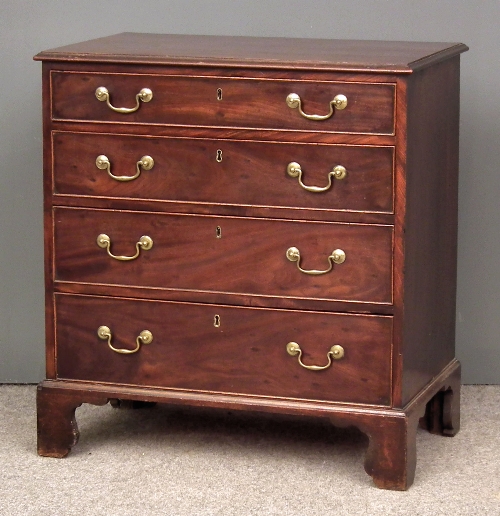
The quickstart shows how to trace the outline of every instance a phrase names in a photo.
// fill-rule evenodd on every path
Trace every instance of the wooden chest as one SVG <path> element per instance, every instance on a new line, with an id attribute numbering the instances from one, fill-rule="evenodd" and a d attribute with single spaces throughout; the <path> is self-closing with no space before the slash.
<path id="1" fill-rule="evenodd" d="M 194 405 L 329 418 L 335 425 L 356 425 L 371 438 L 364 467 L 380 488 L 406 489 L 414 478 L 416 429 L 419 423 L 433 432 L 453 436 L 459 429 L 460 367 L 454 356 L 459 96 L 459 54 L 468 48 L 461 44 L 148 35 L 128 33 L 43 52 L 34 58 L 43 62 L 47 378 L 38 388 L 38 452 L 44 456 L 63 457 L 78 440 L 74 409 L 81 404 L 125 400 Z"/>

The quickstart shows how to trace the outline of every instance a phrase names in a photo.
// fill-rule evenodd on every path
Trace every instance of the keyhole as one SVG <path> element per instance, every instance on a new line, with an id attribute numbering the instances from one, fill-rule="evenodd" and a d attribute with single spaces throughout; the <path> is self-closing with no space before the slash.
<path id="1" fill-rule="evenodd" d="M 217 100 L 220 101 L 222 100 L 222 90 L 223 89 L 219 88 L 217 90 Z"/>
<path id="2" fill-rule="evenodd" d="M 221 161 L 222 163 L 222 150 L 220 149 L 218 149 L 216 155 L 216 161 L 220 163 Z"/>
<path id="3" fill-rule="evenodd" d="M 221 228 L 222 227 L 218 226 L 216 228 L 216 238 L 220 239 L 222 235 L 221 232 Z"/>
<path id="4" fill-rule="evenodd" d="M 219 328 L 221 324 L 221 320 L 220 315 L 217 315 L 217 313 L 214 317 L 214 327 Z"/>

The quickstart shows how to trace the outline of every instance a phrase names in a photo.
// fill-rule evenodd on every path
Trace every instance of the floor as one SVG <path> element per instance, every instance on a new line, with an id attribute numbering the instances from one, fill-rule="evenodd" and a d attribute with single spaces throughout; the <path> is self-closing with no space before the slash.
<path id="1" fill-rule="evenodd" d="M 413 515 L 500 515 L 500 386 L 464 386 L 462 392 L 462 429 L 454 438 L 435 436 L 419 429 L 417 440 L 417 468 L 415 484 L 406 493 L 377 490 L 363 468 L 363 458 L 368 442 L 366 436 L 355 429 L 336 429 L 325 421 L 310 421 L 158 406 L 152 409 L 126 410 L 84 405 L 76 412 L 81 434 L 80 442 L 66 459 L 43 458 L 36 455 L 35 386 L 3 385 L 0 389 L 0 516 L 20 515 L 55 516 L 220 515 L 299 516 L 318 515 Z"/>

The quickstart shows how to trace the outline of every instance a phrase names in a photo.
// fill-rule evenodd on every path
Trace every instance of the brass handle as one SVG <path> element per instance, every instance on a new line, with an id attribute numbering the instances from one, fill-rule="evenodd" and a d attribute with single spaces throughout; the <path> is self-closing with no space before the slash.
<path id="1" fill-rule="evenodd" d="M 310 115 L 306 114 L 302 109 L 301 104 L 301 99 L 299 95 L 295 93 L 291 93 L 286 97 L 286 102 L 289 107 L 293 109 L 298 109 L 301 115 L 307 119 L 311 120 L 320 121 L 329 119 L 334 113 L 334 109 L 341 110 L 345 109 L 347 105 L 347 97 L 341 94 L 336 95 L 332 101 L 330 101 L 330 112 L 326 115 L 315 115 L 317 114 Z"/>
<path id="2" fill-rule="evenodd" d="M 301 361 L 302 355 L 302 351 L 299 345 L 295 342 L 290 342 L 286 345 L 286 349 L 289 355 L 294 356 L 298 355 L 298 361 L 301 366 L 309 370 L 317 371 L 324 370 L 330 367 L 332 363 L 332 358 L 335 360 L 340 360 L 344 355 L 344 351 L 343 347 L 339 345 L 335 345 L 331 347 L 327 354 L 328 362 L 325 366 L 306 365 Z"/>
<path id="3" fill-rule="evenodd" d="M 106 326 L 100 326 L 97 331 L 97 333 L 100 339 L 108 341 L 108 345 L 110 349 L 117 353 L 124 354 L 132 354 L 137 352 L 140 348 L 141 344 L 148 344 L 153 341 L 153 337 L 152 333 L 148 330 L 143 330 L 136 339 L 136 346 L 133 350 L 125 349 L 120 349 L 116 348 L 111 344 L 112 334 L 110 328 Z"/>
<path id="4" fill-rule="evenodd" d="M 151 249 L 153 246 L 153 240 L 148 236 L 142 236 L 136 244 L 136 253 L 132 256 L 117 256 L 113 255 L 110 251 L 111 241 L 109 236 L 105 234 L 100 234 L 97 238 L 97 242 L 98 246 L 102 248 L 106 248 L 108 255 L 113 258 L 117 260 L 124 261 L 128 261 L 136 259 L 139 255 L 141 249 L 146 250 L 144 251 Z"/>
<path id="5" fill-rule="evenodd" d="M 118 108 L 113 106 L 110 102 L 110 97 L 108 89 L 105 87 L 98 87 L 95 92 L 95 95 L 98 100 L 102 102 L 106 102 L 109 108 L 116 112 L 125 114 L 134 112 L 138 110 L 140 106 L 140 101 L 145 102 L 150 102 L 153 97 L 153 92 L 148 88 L 143 88 L 136 96 L 136 106 L 132 108 L 128 108 L 122 107 Z"/>
<path id="6" fill-rule="evenodd" d="M 328 260 L 330 265 L 327 270 L 305 270 L 300 267 L 300 252 L 298 248 L 294 247 L 290 247 L 286 252 L 286 256 L 288 260 L 293 262 L 297 262 L 297 268 L 303 273 L 310 275 L 321 275 L 330 272 L 333 268 L 333 263 L 339 265 L 345 262 L 346 256 L 345 252 L 341 249 L 335 249 L 329 257 L 328 255 Z"/>
<path id="7" fill-rule="evenodd" d="M 297 177 L 299 183 L 301 187 L 310 192 L 318 193 L 327 191 L 331 187 L 332 183 L 332 177 L 336 179 L 341 180 L 345 178 L 347 174 L 346 168 L 341 165 L 336 165 L 328 174 L 328 185 L 324 187 L 306 186 L 302 181 L 302 170 L 300 164 L 296 162 L 290 162 L 287 167 L 287 172 L 290 177 Z"/>
<path id="8" fill-rule="evenodd" d="M 99 155 L 96 159 L 95 163 L 98 169 L 103 170 L 107 170 L 109 176 L 115 180 L 123 182 L 131 181 L 139 177 L 142 170 L 151 170 L 154 165 L 154 161 L 152 157 L 147 155 L 143 156 L 136 164 L 136 174 L 132 176 L 116 176 L 111 173 L 111 165 L 109 159 L 104 155 Z"/>

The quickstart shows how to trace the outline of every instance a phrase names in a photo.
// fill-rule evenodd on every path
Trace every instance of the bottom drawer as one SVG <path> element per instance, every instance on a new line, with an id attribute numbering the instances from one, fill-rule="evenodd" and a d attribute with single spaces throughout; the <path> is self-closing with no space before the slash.
<path id="1" fill-rule="evenodd" d="M 386 405 L 390 403 L 391 387 L 391 363 L 392 317 L 284 310 L 125 299 L 64 294 L 55 294 L 57 378 L 192 390 L 288 398 Z M 302 350 L 302 356 L 288 354 L 287 345 L 296 342 Z M 342 347 L 345 355 L 338 359 L 340 352 L 328 354 L 334 344 Z M 150 342 L 138 336 L 147 329 L 154 339 Z M 320 370 L 307 369 L 299 363 L 299 357 L 303 365 L 330 366 Z M 137 349 L 135 353 L 122 353 L 118 351 Z"/>

